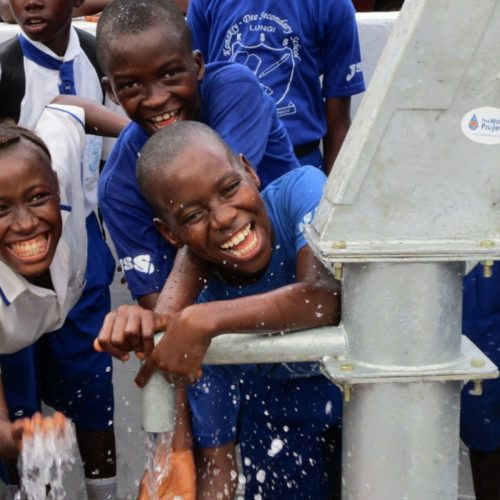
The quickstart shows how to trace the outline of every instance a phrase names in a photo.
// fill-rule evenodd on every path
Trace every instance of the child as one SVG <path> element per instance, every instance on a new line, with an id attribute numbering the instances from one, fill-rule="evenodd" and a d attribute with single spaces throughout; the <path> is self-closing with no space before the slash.
<path id="1" fill-rule="evenodd" d="M 200 365 L 213 337 L 228 332 L 267 332 L 286 331 L 337 323 L 340 315 L 339 284 L 314 256 L 302 233 L 303 224 L 311 218 L 321 197 L 326 176 L 313 166 L 296 169 L 270 184 L 260 195 L 258 177 L 243 156 L 237 157 L 215 132 L 199 122 L 182 122 L 169 127 L 153 136 L 142 150 L 138 168 L 138 179 L 142 192 L 157 213 L 156 228 L 175 247 L 186 246 L 192 254 L 210 266 L 211 273 L 197 303 L 169 317 L 125 305 L 108 316 L 99 336 L 99 344 L 121 360 L 128 350 L 137 350 L 143 334 L 148 338 L 155 330 L 167 328 L 167 333 L 150 355 L 157 366 L 175 376 L 194 380 L 200 376 Z M 234 443 L 240 442 L 248 498 L 331 498 L 333 487 L 333 454 L 330 437 L 338 426 L 339 394 L 337 389 L 320 375 L 316 363 L 289 363 L 259 366 L 204 367 L 202 379 L 188 390 L 193 415 L 194 439 L 199 451 L 198 498 L 232 498 L 235 488 Z"/>
<path id="2" fill-rule="evenodd" d="M 461 437 L 469 448 L 470 459 L 476 500 L 491 500 L 500 498 L 500 379 L 483 381 L 483 395 L 479 397 L 470 394 L 471 384 L 465 386 L 462 393 L 461 418 Z M 477 265 L 464 278 L 463 332 L 498 366 L 500 365 L 500 264 L 495 262 L 492 276 L 488 278 L 483 277 L 483 266 Z"/>
<path id="3" fill-rule="evenodd" d="M 84 196 L 81 175 L 81 155 L 85 139 L 83 110 L 72 107 L 58 107 L 54 105 L 45 111 L 39 121 L 39 132 L 49 144 L 51 153 L 39 137 L 26 129 L 6 124 L 0 125 L 0 270 L 0 353 L 11 352 L 30 344 L 46 332 L 58 329 L 67 322 L 83 290 L 87 263 Z M 100 106 L 96 106 L 97 110 L 92 116 L 101 120 L 113 114 Z M 55 376 L 54 368 L 47 364 L 43 366 L 45 377 Z M 88 385 L 96 384 L 93 376 L 79 383 L 84 391 Z M 94 373 L 105 379 L 110 376 L 104 366 L 102 372 Z M 20 366 L 16 373 L 18 379 L 25 376 Z M 115 134 L 124 124 L 120 124 L 111 131 Z M 49 399 L 50 403 L 57 408 L 57 401 Z M 109 413 L 99 412 L 109 420 Z M 51 156 L 56 173 L 51 169 Z M 54 398 L 59 395 L 54 391 L 50 396 Z M 23 423 L 13 425 L 17 430 Z M 112 394 L 107 394 L 108 405 Z M 55 389 L 65 389 L 61 385 Z"/>
<path id="4" fill-rule="evenodd" d="M 244 64 L 252 70 L 266 90 L 275 100 L 279 115 L 286 127 L 293 144 L 295 152 L 302 165 L 313 165 L 322 167 L 329 173 L 350 126 L 350 97 L 364 90 L 359 43 L 354 9 L 351 0 L 304 0 L 293 2 L 278 0 L 190 0 L 188 12 L 188 22 L 192 30 L 195 48 L 200 49 L 207 62 L 222 61 L 235 61 Z M 324 163 L 319 146 L 323 139 Z"/>
<path id="5" fill-rule="evenodd" d="M 86 482 L 89 490 L 102 481 L 112 482 L 116 476 L 115 464 L 114 437 L 111 414 L 101 406 L 100 416 L 96 419 L 95 400 L 101 397 L 108 401 L 112 393 L 111 376 L 96 377 L 111 365 L 109 357 L 93 352 L 92 343 L 104 316 L 110 309 L 109 285 L 114 275 L 114 259 L 103 238 L 95 211 L 97 207 L 97 183 L 101 156 L 102 138 L 88 135 L 81 174 L 83 179 L 88 252 L 85 289 L 64 327 L 64 334 L 46 337 L 38 343 L 9 356 L 2 356 L 1 364 L 5 393 L 12 419 L 16 415 L 30 415 L 38 409 L 38 394 L 37 365 L 40 361 L 50 369 L 58 367 L 59 373 L 43 383 L 44 395 L 54 401 L 66 413 L 73 409 L 72 417 L 75 421 L 78 441 L 85 467 Z M 103 94 L 96 66 L 94 40 L 88 33 L 77 31 L 71 27 L 73 8 L 82 4 L 83 0 L 10 0 L 11 12 L 23 33 L 0 46 L 0 116 L 14 118 L 22 127 L 33 128 L 45 107 L 57 94 L 75 94 L 99 103 L 103 103 Z M 98 382 L 84 389 L 78 374 L 92 371 Z M 65 379 L 63 392 L 60 377 Z"/>
<path id="6" fill-rule="evenodd" d="M 146 2 L 131 0 L 115 0 L 108 5 L 101 16 L 97 29 L 97 56 L 106 75 L 104 79 L 109 96 L 122 106 L 126 113 L 134 122 L 123 131 L 106 163 L 99 184 L 99 205 L 114 243 L 132 295 L 144 307 L 153 308 L 173 263 L 175 249 L 161 238 L 153 226 L 154 214 L 140 193 L 136 179 L 136 163 L 139 152 L 149 137 L 162 128 L 181 120 L 197 120 L 207 123 L 220 133 L 237 153 L 243 152 L 256 167 L 264 184 L 298 166 L 284 127 L 277 117 L 273 100 L 263 92 L 256 78 L 247 68 L 233 63 L 216 63 L 205 66 L 199 52 L 192 52 L 190 32 L 182 15 L 174 2 L 167 0 L 153 0 Z"/>

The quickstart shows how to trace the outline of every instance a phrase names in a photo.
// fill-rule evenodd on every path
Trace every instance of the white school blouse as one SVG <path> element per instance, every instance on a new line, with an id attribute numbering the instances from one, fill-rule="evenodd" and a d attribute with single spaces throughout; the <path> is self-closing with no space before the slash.
<path id="1" fill-rule="evenodd" d="M 62 326 L 68 313 L 80 297 L 84 284 L 87 254 L 87 240 L 85 224 L 85 211 L 84 190 L 82 178 L 82 152 L 85 145 L 84 118 L 84 110 L 73 106 L 50 105 L 43 112 L 34 131 L 46 142 L 52 157 L 52 165 L 58 176 L 61 194 L 61 210 L 63 222 L 63 230 L 50 269 L 54 290 L 47 289 L 30 284 L 26 279 L 11 270 L 4 262 L 0 261 L 0 353 L 14 352 L 32 343 L 44 333 L 52 331 Z"/>

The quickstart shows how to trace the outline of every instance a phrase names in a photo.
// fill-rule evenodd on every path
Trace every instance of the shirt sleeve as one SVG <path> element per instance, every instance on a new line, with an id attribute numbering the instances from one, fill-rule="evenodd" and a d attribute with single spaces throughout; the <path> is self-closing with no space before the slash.
<path id="1" fill-rule="evenodd" d="M 323 80 L 323 97 L 328 98 L 350 96 L 365 90 L 361 61 L 360 47 L 354 8 L 350 0 L 339 0 L 334 2 L 328 1 L 320 1 L 321 9 L 325 12 L 319 16 L 324 43 L 323 56 L 324 75 Z"/>
<path id="2" fill-rule="evenodd" d="M 193 48 L 201 51 L 205 61 L 208 61 L 209 39 L 209 28 L 206 16 L 206 7 L 202 0 L 190 0 L 187 15 L 187 22 L 190 27 L 193 40 Z"/>
<path id="3" fill-rule="evenodd" d="M 208 117 L 208 125 L 215 129 L 228 144 L 236 155 L 242 153 L 256 169 L 260 163 L 266 150 L 273 121 L 276 111 L 274 103 L 271 98 L 265 95 L 255 75 L 245 66 L 234 63 L 224 63 L 224 72 L 220 71 L 209 82 L 202 98 L 205 116 Z"/>
<path id="4" fill-rule="evenodd" d="M 172 266 L 176 251 L 173 247 L 166 242 L 157 231 L 153 223 L 154 214 L 140 193 L 135 177 L 135 162 L 137 155 L 130 151 L 126 158 L 116 152 L 122 150 L 118 142 L 105 165 L 105 169 L 120 173 L 109 177 L 102 176 L 99 188 L 99 206 L 105 222 L 106 227 L 114 244 L 117 255 L 126 278 L 128 287 L 134 299 L 144 295 L 160 292 Z M 134 165 L 128 165 L 133 159 Z"/>
<path id="5" fill-rule="evenodd" d="M 61 204 L 72 207 L 81 202 L 83 208 L 82 166 L 81 159 L 85 144 L 85 115 L 83 109 L 75 106 L 51 104 L 44 109 L 35 127 L 35 133 L 46 143 L 51 155 L 52 167 L 57 174 L 60 190 Z"/>
<path id="6" fill-rule="evenodd" d="M 290 181 L 284 191 L 288 199 L 286 204 L 289 217 L 294 226 L 295 240 L 295 250 L 297 254 L 307 243 L 304 234 L 304 229 L 305 225 L 310 224 L 313 218 L 322 197 L 325 184 L 327 179 L 325 175 L 319 168 L 307 166 L 296 170 L 291 176 L 289 173 Z"/>

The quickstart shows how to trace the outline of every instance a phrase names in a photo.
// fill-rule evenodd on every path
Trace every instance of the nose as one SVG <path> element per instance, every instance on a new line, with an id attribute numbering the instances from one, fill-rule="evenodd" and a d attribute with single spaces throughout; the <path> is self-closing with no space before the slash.
<path id="1" fill-rule="evenodd" d="M 24 8 L 29 11 L 32 10 L 40 10 L 42 7 L 43 9 L 43 4 L 39 1 L 41 0 L 26 0 L 24 4 Z"/>
<path id="2" fill-rule="evenodd" d="M 169 97 L 170 93 L 165 87 L 165 86 L 158 82 L 155 82 L 148 86 L 147 86 L 145 95 L 143 99 L 143 105 L 151 108 L 155 108 L 160 107 L 165 104 Z"/>
<path id="3" fill-rule="evenodd" d="M 25 234 L 30 234 L 35 229 L 37 225 L 39 220 L 37 216 L 27 207 L 20 207 L 14 210 L 13 215 L 12 229 L 20 233 Z"/>
<path id="4" fill-rule="evenodd" d="M 219 232 L 230 230 L 233 226 L 233 223 L 236 218 L 237 214 L 237 210 L 229 204 L 225 203 L 221 203 L 216 206 L 212 208 L 212 228 Z"/>

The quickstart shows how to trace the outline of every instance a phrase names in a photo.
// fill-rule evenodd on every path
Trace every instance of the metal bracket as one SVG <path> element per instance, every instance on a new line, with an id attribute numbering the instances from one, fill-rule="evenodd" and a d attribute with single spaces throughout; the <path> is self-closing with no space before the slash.
<path id="1" fill-rule="evenodd" d="M 356 360 L 341 356 L 334 358 L 327 356 L 321 360 L 321 369 L 324 375 L 334 383 L 344 389 L 349 388 L 356 384 L 403 383 L 462 380 L 466 381 L 471 380 L 478 381 L 482 379 L 489 379 L 499 377 L 499 372 L 497 368 L 466 336 L 462 336 L 461 349 L 461 356 L 456 360 L 450 363 L 435 365 L 414 366 L 408 367 L 365 364 Z"/>

